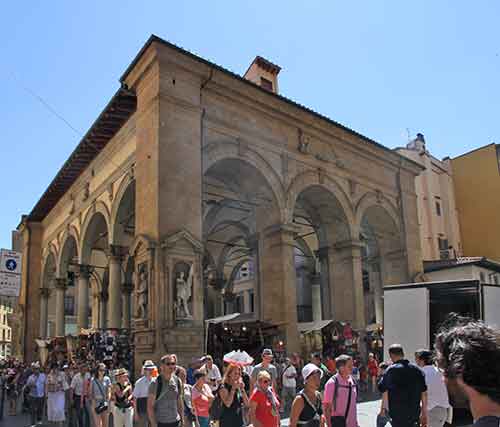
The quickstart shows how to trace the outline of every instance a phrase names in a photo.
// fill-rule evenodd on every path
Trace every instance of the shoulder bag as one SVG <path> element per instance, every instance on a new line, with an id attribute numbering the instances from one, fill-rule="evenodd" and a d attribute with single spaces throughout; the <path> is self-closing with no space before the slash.
<path id="1" fill-rule="evenodd" d="M 338 380 L 336 375 L 334 378 L 335 385 L 335 389 L 333 399 L 333 407 L 334 413 L 336 408 L 336 403 L 338 392 L 339 387 L 348 388 L 348 394 L 349 392 L 348 399 L 345 414 L 344 416 L 331 416 L 331 427 L 346 427 L 347 423 L 347 419 L 349 412 L 351 402 L 352 392 L 352 383 L 348 387 L 339 385 Z"/>
<path id="2" fill-rule="evenodd" d="M 108 410 L 109 406 L 108 402 L 106 400 L 106 396 L 102 387 L 102 386 L 99 381 L 94 378 L 94 381 L 97 385 L 104 399 L 104 401 L 100 402 L 95 408 L 95 413 L 99 415 Z"/>

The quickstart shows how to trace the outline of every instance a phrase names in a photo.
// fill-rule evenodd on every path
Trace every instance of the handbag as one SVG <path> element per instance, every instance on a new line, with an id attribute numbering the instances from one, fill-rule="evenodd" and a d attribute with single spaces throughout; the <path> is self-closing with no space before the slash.
<path id="1" fill-rule="evenodd" d="M 348 414 L 349 412 L 351 402 L 352 390 L 352 384 L 349 384 L 348 391 L 349 394 L 345 414 L 344 416 L 331 416 L 331 427 L 346 427 Z M 338 383 L 337 376 L 334 377 L 335 385 L 335 390 L 333 400 L 334 412 L 336 408 L 336 399 L 338 392 L 338 388 L 340 387 Z"/>
<path id="2" fill-rule="evenodd" d="M 102 401 L 95 407 L 95 411 L 98 415 L 108 410 L 109 405 L 108 404 L 106 401 Z M 100 390 L 103 397 L 106 398 L 104 391 L 102 388 L 101 384 L 95 378 L 94 381 L 96 383 Z"/>

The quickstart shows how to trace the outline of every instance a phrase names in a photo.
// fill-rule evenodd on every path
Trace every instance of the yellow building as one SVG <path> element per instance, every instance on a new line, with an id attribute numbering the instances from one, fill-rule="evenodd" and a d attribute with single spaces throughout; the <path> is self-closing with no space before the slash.
<path id="1" fill-rule="evenodd" d="M 500 245 L 499 241 L 500 233 L 500 145 L 493 143 L 457 157 L 452 160 L 456 199 L 462 238 L 463 252 L 464 256 L 475 256 L 480 255 L 500 262 Z"/>

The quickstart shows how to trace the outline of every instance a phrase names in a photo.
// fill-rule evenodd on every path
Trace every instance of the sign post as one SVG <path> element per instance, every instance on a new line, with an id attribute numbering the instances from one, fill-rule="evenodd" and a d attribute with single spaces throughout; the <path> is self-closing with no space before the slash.
<path id="1" fill-rule="evenodd" d="M 0 249 L 0 296 L 18 297 L 20 292 L 21 284 L 21 275 L 22 253 L 5 249 Z"/>

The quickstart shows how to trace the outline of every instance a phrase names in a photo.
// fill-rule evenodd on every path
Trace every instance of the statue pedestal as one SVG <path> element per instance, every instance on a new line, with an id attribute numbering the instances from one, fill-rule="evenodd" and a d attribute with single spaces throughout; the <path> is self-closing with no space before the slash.
<path id="1" fill-rule="evenodd" d="M 164 328 L 162 335 L 164 347 L 167 353 L 174 353 L 178 356 L 181 365 L 186 366 L 190 363 L 193 357 L 199 357 L 200 354 L 203 354 L 204 348 L 204 334 L 203 325 L 200 325 L 199 322 L 186 320 L 178 320 L 174 328 Z"/>

